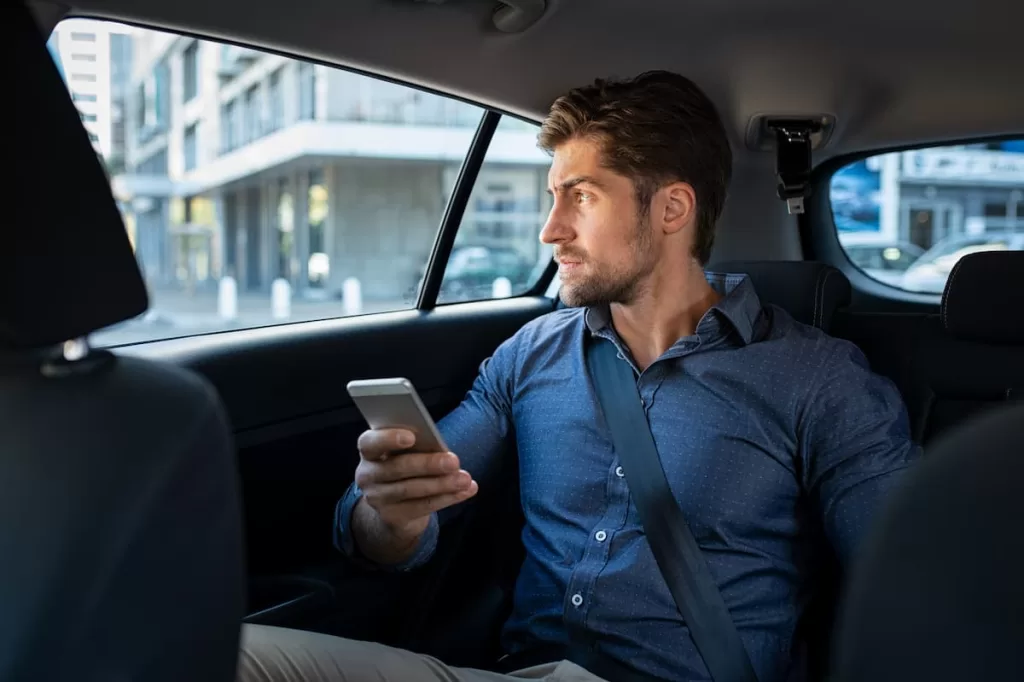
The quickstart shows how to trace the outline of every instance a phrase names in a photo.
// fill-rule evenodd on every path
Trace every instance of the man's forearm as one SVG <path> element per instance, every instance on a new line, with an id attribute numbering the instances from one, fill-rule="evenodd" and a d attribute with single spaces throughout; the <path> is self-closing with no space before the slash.
<path id="1" fill-rule="evenodd" d="M 382 565 L 392 565 L 399 564 L 411 558 L 415 552 L 424 531 L 409 537 L 402 537 L 394 533 L 383 522 L 375 510 L 366 502 L 365 498 L 361 498 L 354 507 L 351 520 L 352 537 L 359 551 L 365 558 Z"/>

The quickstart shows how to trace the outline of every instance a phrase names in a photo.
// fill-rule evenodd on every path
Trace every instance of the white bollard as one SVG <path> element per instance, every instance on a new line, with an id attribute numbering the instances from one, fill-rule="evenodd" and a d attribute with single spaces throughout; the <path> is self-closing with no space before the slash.
<path id="1" fill-rule="evenodd" d="M 219 281 L 218 292 L 218 313 L 221 318 L 226 321 L 233 321 L 237 318 L 238 312 L 238 307 L 237 284 L 233 277 L 229 276 L 225 276 Z"/>
<path id="2" fill-rule="evenodd" d="M 274 320 L 285 320 L 290 318 L 291 310 L 291 287 L 288 281 L 282 278 L 273 280 L 271 292 L 271 313 Z"/>
<path id="3" fill-rule="evenodd" d="M 492 298 L 497 299 L 511 297 L 512 293 L 512 288 L 511 281 L 505 277 L 498 277 L 492 284 Z"/>
<path id="4" fill-rule="evenodd" d="M 361 283 L 357 278 L 349 277 L 343 281 L 343 298 L 344 312 L 346 316 L 359 315 L 362 311 L 362 304 Z"/>

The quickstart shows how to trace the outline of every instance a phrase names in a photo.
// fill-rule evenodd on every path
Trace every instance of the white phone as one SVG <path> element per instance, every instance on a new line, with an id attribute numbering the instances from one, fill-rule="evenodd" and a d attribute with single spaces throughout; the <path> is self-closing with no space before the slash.
<path id="1" fill-rule="evenodd" d="M 419 452 L 447 452 L 448 448 L 443 439 L 434 421 L 425 407 L 416 390 L 409 380 L 401 377 L 352 381 L 347 384 L 347 391 L 372 429 L 399 428 L 407 429 L 415 434 L 417 443 L 408 450 Z"/>

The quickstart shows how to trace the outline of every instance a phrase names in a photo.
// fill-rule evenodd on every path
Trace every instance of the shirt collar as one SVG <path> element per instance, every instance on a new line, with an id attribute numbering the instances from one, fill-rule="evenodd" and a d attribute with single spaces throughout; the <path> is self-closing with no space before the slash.
<path id="1" fill-rule="evenodd" d="M 706 271 L 705 276 L 711 287 L 723 297 L 706 312 L 697 325 L 696 332 L 699 335 L 705 332 L 714 336 L 719 327 L 718 316 L 728 321 L 738 334 L 745 345 L 754 341 L 756 324 L 762 310 L 762 306 L 749 277 L 741 273 L 721 273 Z M 586 308 L 585 317 L 587 326 L 592 334 L 597 334 L 610 325 L 611 321 L 610 307 L 606 304 Z"/>

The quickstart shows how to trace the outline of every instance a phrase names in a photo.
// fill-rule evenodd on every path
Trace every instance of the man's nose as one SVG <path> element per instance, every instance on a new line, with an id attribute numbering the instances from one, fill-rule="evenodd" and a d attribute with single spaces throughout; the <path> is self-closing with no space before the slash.
<path id="1" fill-rule="evenodd" d="M 547 244 L 557 244 L 564 243 L 572 239 L 573 231 L 571 225 L 559 215 L 559 212 L 553 208 L 548 217 L 540 233 L 539 238 L 542 243 Z"/>

